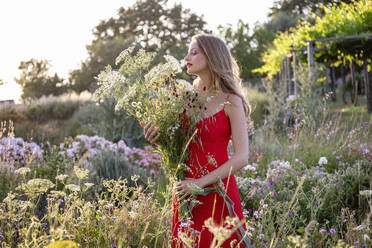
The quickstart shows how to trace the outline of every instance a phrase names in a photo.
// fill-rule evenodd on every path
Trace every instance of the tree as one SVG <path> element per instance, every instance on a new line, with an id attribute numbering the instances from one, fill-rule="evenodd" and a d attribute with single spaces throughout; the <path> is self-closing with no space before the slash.
<path id="1" fill-rule="evenodd" d="M 348 4 L 349 4 L 353 1 L 351 0 L 280 0 L 274 2 L 274 6 L 271 8 L 271 12 L 268 16 L 272 16 L 277 14 L 281 12 L 282 13 L 293 14 L 298 15 L 302 15 L 311 13 L 315 13 L 319 11 L 321 6 L 325 6 L 325 7 L 329 8 L 340 5 L 342 2 Z"/>
<path id="2" fill-rule="evenodd" d="M 274 76 L 279 71 L 282 60 L 293 50 L 302 51 L 307 48 L 308 41 L 323 38 L 328 38 L 357 35 L 372 33 L 372 2 L 369 0 L 362 0 L 360 1 L 353 1 L 353 4 L 347 4 L 343 3 L 339 6 L 335 6 L 329 9 L 323 7 L 324 15 L 320 16 L 315 16 L 315 24 L 304 21 L 298 24 L 296 28 L 292 28 L 289 32 L 283 32 L 277 34 L 272 46 L 267 50 L 263 56 L 264 65 L 256 71 Z M 360 55 L 366 53 L 371 54 L 371 50 L 363 48 L 363 52 L 360 48 L 355 47 L 355 40 L 342 42 L 336 40 L 334 41 L 317 43 L 317 52 L 314 59 L 318 62 L 325 63 L 330 63 L 331 66 L 338 66 L 340 63 L 354 59 L 361 65 L 363 63 Z M 361 40 L 365 47 L 370 48 L 371 40 Z M 302 53 L 297 58 L 306 62 L 307 57 Z"/>
<path id="3" fill-rule="evenodd" d="M 76 92 L 80 93 L 85 90 L 92 92 L 97 88 L 97 82 L 95 78 L 99 73 L 102 70 L 108 65 L 115 65 L 115 59 L 124 49 L 128 48 L 133 41 L 132 39 L 128 40 L 124 40 L 123 38 L 118 37 L 116 38 L 99 40 L 87 46 L 88 53 L 89 57 L 82 64 L 80 69 L 73 70 L 70 74 L 70 79 L 69 88 Z"/>
<path id="4" fill-rule="evenodd" d="M 219 26 L 218 28 L 220 33 L 224 38 L 226 42 L 230 48 L 232 53 L 241 69 L 241 78 L 247 81 L 257 77 L 259 75 L 251 71 L 263 65 L 260 61 L 260 55 L 264 50 L 266 45 L 271 43 L 275 36 L 274 34 L 263 26 L 258 24 L 255 26 L 252 34 L 250 34 L 249 25 L 245 23 L 240 19 L 237 24 L 237 28 L 235 29 L 230 25 L 226 27 Z"/>
<path id="5" fill-rule="evenodd" d="M 41 96 L 56 95 L 54 96 L 60 95 L 66 92 L 66 88 L 63 84 L 64 80 L 57 75 L 51 76 L 49 74 L 50 65 L 49 61 L 45 60 L 40 60 L 32 59 L 28 61 L 22 61 L 17 69 L 21 70 L 21 74 L 19 78 L 15 78 L 16 83 L 20 84 L 22 88 L 22 99 L 33 99 L 40 98 Z"/>
<path id="6" fill-rule="evenodd" d="M 119 53 L 133 43 L 137 45 L 137 48 L 143 48 L 148 51 L 155 51 L 158 55 L 153 62 L 157 64 L 164 54 L 171 54 L 179 59 L 183 58 L 187 51 L 187 46 L 190 39 L 193 35 L 202 32 L 208 32 L 204 27 L 206 23 L 203 19 L 195 14 L 191 13 L 189 9 L 184 9 L 181 4 L 176 4 L 170 8 L 167 7 L 167 0 L 138 0 L 134 5 L 127 8 L 121 7 L 118 11 L 118 16 L 100 22 L 94 29 L 93 33 L 95 37 L 91 45 L 87 46 L 89 57 L 82 65 L 80 69 L 73 71 L 70 76 L 70 82 L 74 90 L 80 92 L 86 89 L 93 92 L 97 87 L 94 77 L 108 64 L 112 65 Z"/>

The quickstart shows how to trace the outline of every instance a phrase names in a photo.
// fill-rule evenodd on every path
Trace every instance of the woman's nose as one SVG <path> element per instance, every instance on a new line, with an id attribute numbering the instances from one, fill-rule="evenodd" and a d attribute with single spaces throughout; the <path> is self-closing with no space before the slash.
<path id="1" fill-rule="evenodd" d="M 184 58 L 185 61 L 188 61 L 189 60 L 189 56 L 187 54 Z"/>

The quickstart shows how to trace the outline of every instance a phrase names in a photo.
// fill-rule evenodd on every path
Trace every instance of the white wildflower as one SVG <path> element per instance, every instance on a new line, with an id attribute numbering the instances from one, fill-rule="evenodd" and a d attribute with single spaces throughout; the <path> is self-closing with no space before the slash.
<path id="1" fill-rule="evenodd" d="M 366 228 L 366 226 L 362 224 L 363 225 L 356 226 L 358 227 L 353 228 L 353 230 L 358 231 L 360 231 Z"/>
<path id="2" fill-rule="evenodd" d="M 87 183 L 83 184 L 88 188 L 85 189 L 88 189 L 94 185 L 93 183 Z"/>
<path id="3" fill-rule="evenodd" d="M 178 79 L 176 80 L 179 85 L 181 86 L 179 87 L 187 90 L 193 90 L 193 86 L 187 81 L 182 79 Z"/>
<path id="4" fill-rule="evenodd" d="M 296 100 L 297 99 L 296 95 L 289 95 L 286 100 L 287 104 L 288 102 L 292 102 Z"/>
<path id="5" fill-rule="evenodd" d="M 243 169 L 247 171 L 247 170 L 256 171 L 256 168 L 253 166 L 249 164 L 247 165 L 243 168 Z"/>
<path id="6" fill-rule="evenodd" d="M 12 201 L 16 196 L 16 195 L 12 193 L 8 193 L 7 196 L 3 201 L 4 203 L 8 203 L 8 205 L 11 201 L 12 203 Z"/>
<path id="7" fill-rule="evenodd" d="M 138 217 L 138 213 L 135 211 L 130 211 L 129 214 L 131 218 L 136 219 Z"/>
<path id="8" fill-rule="evenodd" d="M 30 168 L 25 167 L 21 167 L 23 168 L 20 168 L 14 171 L 15 174 L 19 174 L 23 176 L 24 176 L 31 171 Z"/>
<path id="9" fill-rule="evenodd" d="M 64 181 L 68 176 L 69 175 L 62 174 L 57 176 L 56 175 L 56 179 L 62 181 Z"/>
<path id="10" fill-rule="evenodd" d="M 27 184 L 23 184 L 17 187 L 18 190 L 21 190 L 30 193 L 43 193 L 47 191 L 51 188 L 55 186 L 50 180 L 46 179 L 42 179 L 36 178 L 37 179 L 32 179 L 27 182 Z"/>
<path id="11" fill-rule="evenodd" d="M 65 186 L 65 188 L 70 190 L 73 191 L 77 192 L 80 191 L 80 186 L 73 184 L 69 184 Z"/>
<path id="12" fill-rule="evenodd" d="M 288 161 L 281 161 L 280 164 L 280 166 L 284 168 L 289 169 L 291 168 L 290 162 Z"/>
<path id="13" fill-rule="evenodd" d="M 322 166 L 323 164 L 327 164 L 328 162 L 326 157 L 320 157 L 319 162 L 318 161 L 319 166 Z"/>
<path id="14" fill-rule="evenodd" d="M 62 195 L 62 197 L 66 196 L 66 193 L 62 191 L 56 191 L 52 190 L 51 192 L 50 190 L 50 194 L 56 197 L 61 197 Z"/>
<path id="15" fill-rule="evenodd" d="M 115 64 L 117 65 L 122 61 L 123 61 L 128 57 L 129 57 L 132 52 L 133 52 L 134 48 L 134 46 L 132 46 L 122 51 L 119 55 L 115 60 Z"/>
<path id="16" fill-rule="evenodd" d="M 359 191 L 359 194 L 362 196 L 367 196 L 368 197 L 372 195 L 372 190 L 361 190 L 363 191 Z"/>
<path id="17" fill-rule="evenodd" d="M 89 174 L 89 170 L 77 167 L 78 166 L 74 166 L 74 171 L 76 175 L 80 180 L 86 178 L 88 175 Z"/>
<path id="18" fill-rule="evenodd" d="M 370 241 L 370 239 L 368 235 L 369 234 L 364 234 L 363 237 L 364 241 Z"/>
<path id="19" fill-rule="evenodd" d="M 178 60 L 174 57 L 169 55 L 165 55 L 164 57 L 167 62 L 176 74 L 177 73 L 182 71 L 181 66 Z"/>

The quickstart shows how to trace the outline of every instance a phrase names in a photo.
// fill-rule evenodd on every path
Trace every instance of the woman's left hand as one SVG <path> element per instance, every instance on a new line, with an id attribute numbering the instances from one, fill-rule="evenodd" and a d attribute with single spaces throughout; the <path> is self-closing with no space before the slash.
<path id="1" fill-rule="evenodd" d="M 178 195 L 179 199 L 179 201 L 181 201 L 193 195 L 192 184 L 193 184 L 201 188 L 201 186 L 198 179 L 188 178 L 185 179 L 185 180 L 178 182 L 176 182 L 174 186 L 176 190 L 176 194 Z"/>

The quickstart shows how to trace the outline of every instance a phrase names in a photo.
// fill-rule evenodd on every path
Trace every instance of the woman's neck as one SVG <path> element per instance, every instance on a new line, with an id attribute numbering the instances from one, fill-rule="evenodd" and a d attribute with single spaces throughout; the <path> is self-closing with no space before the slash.
<path id="1" fill-rule="evenodd" d="M 212 79 L 209 70 L 208 72 L 202 73 L 198 75 L 199 77 L 199 81 L 197 87 L 201 94 L 206 95 L 211 91 L 213 87 L 212 83 Z"/>

